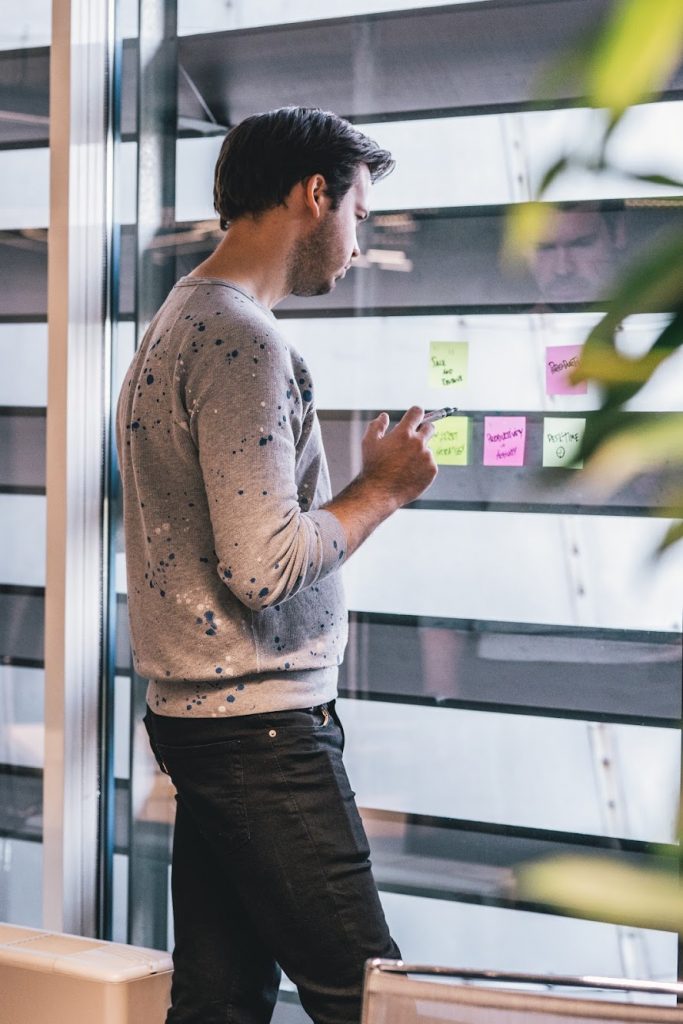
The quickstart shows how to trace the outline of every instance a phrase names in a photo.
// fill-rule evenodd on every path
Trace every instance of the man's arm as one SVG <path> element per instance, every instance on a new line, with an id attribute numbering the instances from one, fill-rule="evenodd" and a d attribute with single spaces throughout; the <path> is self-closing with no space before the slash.
<path id="1" fill-rule="evenodd" d="M 296 450 L 298 435 L 294 425 L 302 408 L 303 398 L 294 374 L 291 357 L 275 326 L 264 326 L 255 319 L 248 319 L 242 329 L 238 320 L 230 326 L 230 345 L 218 344 L 226 331 L 213 338 L 214 320 L 206 316 L 207 340 L 198 352 L 188 354 L 184 395 L 190 408 L 189 430 L 201 468 L 204 495 L 187 497 L 194 502 L 205 501 L 211 524 L 211 538 L 219 579 L 243 605 L 257 612 L 281 603 L 322 580 L 344 561 L 346 540 L 340 521 L 324 509 L 302 509 L 296 479 Z"/>
<path id="2" fill-rule="evenodd" d="M 350 556 L 376 528 L 396 510 L 414 500 L 431 484 L 439 469 L 427 444 L 435 429 L 432 423 L 422 424 L 424 411 L 416 406 L 410 408 L 394 428 L 388 432 L 389 418 L 385 412 L 370 422 L 362 441 L 363 468 L 360 474 L 324 508 L 336 516 L 341 524 L 347 539 L 346 557 Z"/>

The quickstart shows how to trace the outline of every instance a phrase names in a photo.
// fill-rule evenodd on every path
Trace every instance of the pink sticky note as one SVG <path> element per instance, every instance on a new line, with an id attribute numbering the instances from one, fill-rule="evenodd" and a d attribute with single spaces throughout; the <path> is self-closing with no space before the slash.
<path id="1" fill-rule="evenodd" d="M 485 417 L 484 430 L 484 453 L 483 464 L 489 466 L 520 466 L 524 465 L 526 433 L 526 417 L 501 417 Z"/>
<path id="2" fill-rule="evenodd" d="M 587 381 L 574 386 L 568 381 L 569 374 L 578 363 L 582 345 L 564 345 L 546 347 L 546 394 L 551 395 L 575 395 L 587 393 Z"/>

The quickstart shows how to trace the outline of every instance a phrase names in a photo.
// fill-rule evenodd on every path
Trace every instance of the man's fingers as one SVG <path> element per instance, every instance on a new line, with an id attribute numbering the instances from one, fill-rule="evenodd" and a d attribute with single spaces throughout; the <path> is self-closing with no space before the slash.
<path id="1" fill-rule="evenodd" d="M 436 428 L 434 423 L 430 421 L 422 424 L 419 428 L 419 433 L 427 442 L 432 437 L 434 433 Z"/>
<path id="2" fill-rule="evenodd" d="M 417 430 L 424 418 L 424 409 L 418 406 L 412 406 L 406 411 L 399 424 L 413 430 Z"/>
<path id="3" fill-rule="evenodd" d="M 388 414 L 386 412 L 382 412 L 374 419 L 373 419 L 369 425 L 376 437 L 382 438 L 385 434 L 390 422 Z"/>

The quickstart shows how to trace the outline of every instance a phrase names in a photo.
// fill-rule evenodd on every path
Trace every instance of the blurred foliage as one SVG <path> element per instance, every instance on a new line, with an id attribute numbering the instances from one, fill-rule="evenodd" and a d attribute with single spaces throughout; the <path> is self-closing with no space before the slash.
<path id="1" fill-rule="evenodd" d="M 618 281 L 603 316 L 588 336 L 572 380 L 596 382 L 601 394 L 600 409 L 589 417 L 580 457 L 584 460 L 584 474 L 598 492 L 611 493 L 639 474 L 657 468 L 683 468 L 683 421 L 679 413 L 643 416 L 636 427 L 624 406 L 683 345 L 683 239 L 679 233 L 662 238 L 639 256 Z M 527 260 L 537 245 L 552 235 L 557 208 L 543 199 L 551 185 L 570 169 L 582 168 L 598 174 L 617 171 L 631 180 L 683 189 L 683 184 L 661 173 L 633 174 L 609 161 L 610 143 L 629 106 L 658 98 L 683 58 L 683 0 L 615 0 L 609 16 L 597 35 L 547 73 L 544 86 L 557 79 L 575 81 L 588 106 L 606 111 L 602 130 L 589 154 L 579 147 L 561 156 L 543 175 L 534 201 L 515 206 L 508 217 L 503 255 L 506 263 Z M 671 858 L 671 868 L 647 869 L 630 866 L 609 857 L 564 857 L 528 864 L 517 872 L 517 896 L 542 902 L 580 916 L 617 923 L 683 932 L 683 894 L 680 881 L 683 853 Z M 617 334 L 626 317 L 640 313 L 663 313 L 671 317 L 645 355 L 631 359 L 617 349 Z M 683 482 L 670 494 L 668 514 L 674 521 L 660 544 L 660 552 L 683 538 Z M 679 845 L 683 828 L 679 822 Z"/>
<path id="2" fill-rule="evenodd" d="M 669 417 L 656 427 L 645 420 L 642 435 L 630 425 L 623 406 L 650 381 L 655 371 L 683 345 L 683 239 L 680 232 L 661 238 L 630 267 L 617 285 L 602 319 L 589 334 L 572 378 L 575 383 L 586 380 L 595 381 L 602 395 L 599 411 L 589 417 L 579 460 L 583 460 L 585 481 L 605 496 L 639 474 L 657 468 L 673 469 L 683 465 L 683 447 L 675 416 Z M 538 245 L 552 237 L 558 209 L 544 198 L 552 184 L 570 170 L 583 169 L 596 174 L 617 172 L 625 179 L 683 190 L 683 183 L 657 171 L 635 174 L 610 162 L 610 142 L 630 106 L 656 98 L 680 64 L 683 53 L 683 0 L 615 0 L 608 19 L 594 38 L 584 40 L 580 50 L 569 54 L 544 76 L 544 89 L 557 82 L 571 80 L 587 105 L 605 112 L 602 129 L 588 153 L 583 142 L 561 156 L 545 171 L 533 201 L 517 204 L 508 213 L 503 251 L 503 262 L 509 266 L 528 261 Z M 640 313 L 660 313 L 672 316 L 645 356 L 630 358 L 618 351 L 617 334 L 626 317 Z M 683 517 L 683 488 L 667 496 L 671 518 Z M 683 537 L 683 521 L 671 527 L 660 546 L 660 552 Z"/>
<path id="3" fill-rule="evenodd" d="M 683 918 L 683 896 L 675 863 L 669 871 L 665 868 L 646 870 L 607 858 L 568 855 L 530 865 L 519 870 L 517 895 L 555 906 L 568 912 L 598 919 L 605 922 L 645 928 L 656 928 L 676 932 L 680 931 Z"/>

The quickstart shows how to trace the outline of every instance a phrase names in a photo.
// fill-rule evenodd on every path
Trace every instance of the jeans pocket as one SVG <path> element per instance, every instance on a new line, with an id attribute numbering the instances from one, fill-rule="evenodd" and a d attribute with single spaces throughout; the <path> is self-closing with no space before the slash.
<path id="1" fill-rule="evenodd" d="M 169 774 L 167 769 L 158 750 L 152 731 L 152 727 L 149 717 L 149 712 L 147 712 L 143 718 L 143 722 L 148 736 L 150 747 L 161 772 L 167 775 Z"/>
<path id="2" fill-rule="evenodd" d="M 339 715 L 336 706 L 336 701 L 332 701 L 327 705 L 331 718 L 339 729 L 341 734 L 341 750 L 343 754 L 345 744 L 345 732 Z"/>
<path id="3" fill-rule="evenodd" d="M 244 774 L 240 741 L 235 738 L 191 746 L 176 746 L 158 745 L 159 755 L 167 768 L 182 804 L 205 839 L 220 853 L 230 852 L 249 841 L 250 835 L 245 795 Z"/>

